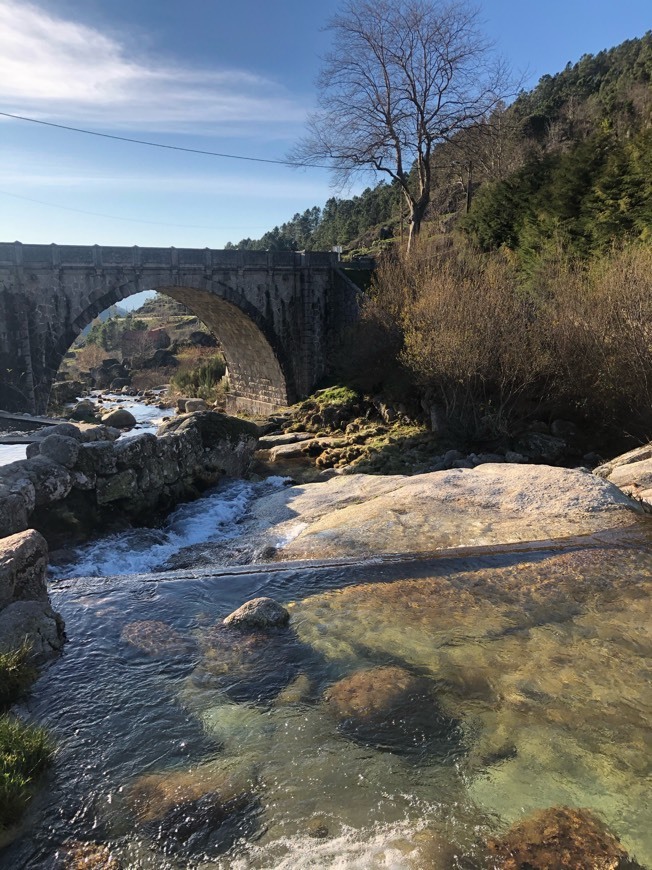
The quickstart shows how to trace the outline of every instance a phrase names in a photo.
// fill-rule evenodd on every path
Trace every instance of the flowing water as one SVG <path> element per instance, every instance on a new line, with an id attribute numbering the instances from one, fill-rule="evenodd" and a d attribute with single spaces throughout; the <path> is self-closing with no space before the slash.
<path id="1" fill-rule="evenodd" d="M 564 547 L 434 558 L 260 565 L 81 579 L 62 575 L 52 586 L 53 605 L 64 615 L 70 639 L 63 655 L 42 677 L 21 713 L 51 730 L 59 749 L 46 785 L 33 804 L 24 833 L 0 857 L 5 867 L 52 867 L 67 842 L 107 843 L 125 868 L 347 868 L 490 868 L 482 843 L 536 808 L 563 805 L 589 808 L 609 825 L 640 863 L 652 867 L 652 820 L 649 799 L 652 696 L 650 687 L 652 546 L 645 526 L 639 533 L 569 542 Z M 203 536 L 183 509 L 139 557 L 133 534 L 82 553 L 75 573 L 89 573 L 94 560 L 102 573 L 153 570 L 190 534 L 215 539 L 245 512 L 253 484 L 233 483 L 224 500 L 205 527 Z M 289 628 L 269 633 L 228 634 L 220 620 L 241 603 L 262 594 L 286 603 L 292 615 Z M 396 687 L 412 685 L 407 703 Z M 371 706 L 382 715 L 365 716 Z"/>

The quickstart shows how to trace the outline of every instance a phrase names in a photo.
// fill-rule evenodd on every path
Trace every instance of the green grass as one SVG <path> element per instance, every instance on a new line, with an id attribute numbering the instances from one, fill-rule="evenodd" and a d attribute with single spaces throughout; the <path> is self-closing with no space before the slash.
<path id="1" fill-rule="evenodd" d="M 23 723 L 7 715 L 1 715 L 0 720 L 0 831 L 17 822 L 23 813 L 31 797 L 31 785 L 35 778 L 45 770 L 52 758 L 53 750 L 45 731 L 40 728 Z"/>
<path id="2" fill-rule="evenodd" d="M 215 398 L 217 389 L 226 371 L 226 364 L 220 353 L 191 369 L 177 373 L 171 378 L 171 386 L 178 392 L 188 397 L 195 397 L 210 400 Z"/>
<path id="3" fill-rule="evenodd" d="M 43 729 L 22 722 L 5 714 L 0 714 L 0 831 L 17 822 L 24 811 L 31 797 L 31 786 L 34 780 L 49 764 L 53 751 L 46 734 Z M 27 692 L 37 675 L 36 669 L 29 660 L 31 648 L 27 640 L 16 650 L 0 653 L 0 710 L 5 710 Z"/>
<path id="4" fill-rule="evenodd" d="M 30 663 L 29 658 L 31 647 L 27 640 L 18 649 L 7 652 L 0 652 L 0 709 L 5 709 L 24 695 L 36 678 L 37 674 L 36 668 Z"/>
<path id="5" fill-rule="evenodd" d="M 328 388 L 309 398 L 308 402 L 312 401 L 322 406 L 343 406 L 355 403 L 360 399 L 359 394 L 350 388 L 342 386 L 334 386 Z"/>

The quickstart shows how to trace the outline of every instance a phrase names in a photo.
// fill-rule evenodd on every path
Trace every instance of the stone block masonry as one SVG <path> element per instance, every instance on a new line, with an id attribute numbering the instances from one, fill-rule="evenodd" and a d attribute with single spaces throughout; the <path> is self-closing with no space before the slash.
<path id="1" fill-rule="evenodd" d="M 119 433 L 107 427 L 92 427 L 83 431 L 70 424 L 49 427 L 42 441 L 29 445 L 29 458 L 0 467 L 0 539 L 32 528 L 40 530 L 51 546 L 62 546 L 82 540 L 103 529 L 123 527 L 132 523 L 145 523 L 181 501 L 193 498 L 224 475 L 239 476 L 245 472 L 257 442 L 257 429 L 253 424 L 207 411 L 174 418 L 172 429 L 159 436 L 147 433 L 115 441 Z"/>
<path id="2" fill-rule="evenodd" d="M 142 290 L 158 290 L 187 306 L 217 336 L 227 361 L 231 384 L 230 408 L 264 413 L 307 396 L 327 373 L 330 359 L 342 328 L 357 314 L 358 289 L 340 270 L 336 254 L 197 249 L 37 245 L 0 242 L 0 408 L 9 411 L 45 412 L 50 390 L 63 357 L 82 330 L 103 310 Z"/>

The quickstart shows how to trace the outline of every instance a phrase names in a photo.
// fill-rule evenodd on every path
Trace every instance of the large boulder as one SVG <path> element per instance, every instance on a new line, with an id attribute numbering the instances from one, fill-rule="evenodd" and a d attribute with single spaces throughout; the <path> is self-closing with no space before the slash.
<path id="1" fill-rule="evenodd" d="M 75 466 L 79 455 L 80 447 L 80 443 L 77 438 L 64 435 L 54 434 L 50 434 L 40 442 L 40 454 L 67 468 L 71 468 Z"/>
<path id="2" fill-rule="evenodd" d="M 271 544 L 276 545 L 275 559 L 298 559 L 432 551 L 451 547 L 495 545 L 560 538 L 631 525 L 643 509 L 610 483 L 582 470 L 502 463 L 481 465 L 473 469 L 459 469 L 409 476 L 339 475 L 326 481 L 282 489 L 256 501 L 252 507 L 254 521 Z"/>
<path id="3" fill-rule="evenodd" d="M 157 435 L 162 436 L 167 434 L 187 432 L 197 436 L 205 453 L 205 457 L 217 471 L 235 477 L 242 476 L 247 469 L 256 446 L 258 437 L 258 429 L 253 423 L 213 411 L 204 411 L 191 414 L 183 414 L 170 419 L 160 426 Z"/>
<path id="4" fill-rule="evenodd" d="M 68 403 L 75 402 L 84 391 L 84 385 L 79 381 L 74 380 L 72 381 L 63 381 L 55 382 L 52 386 L 50 396 L 50 401 L 59 406 Z"/>
<path id="5" fill-rule="evenodd" d="M 15 600 L 33 600 L 47 602 L 48 598 L 45 578 L 48 556 L 48 548 L 45 539 L 36 530 L 31 529 L 0 539 L 0 609 Z"/>
<path id="6" fill-rule="evenodd" d="M 37 662 L 42 662 L 60 652 L 65 641 L 64 624 L 60 616 L 54 612 L 47 601 L 22 600 L 13 602 L 0 611 L 0 651 L 8 652 L 20 648 L 27 638 L 31 648 L 31 658 Z"/>
<path id="7" fill-rule="evenodd" d="M 126 409 L 122 408 L 119 408 L 102 415 L 101 420 L 104 425 L 121 429 L 130 429 L 134 427 L 137 421 L 132 413 Z"/>

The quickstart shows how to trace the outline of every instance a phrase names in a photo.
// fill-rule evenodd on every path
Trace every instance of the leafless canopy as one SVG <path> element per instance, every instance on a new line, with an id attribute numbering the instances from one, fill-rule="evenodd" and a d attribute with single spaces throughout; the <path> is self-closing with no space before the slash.
<path id="1" fill-rule="evenodd" d="M 319 79 L 319 110 L 309 118 L 307 134 L 294 155 L 296 162 L 330 161 L 339 181 L 346 181 L 352 173 L 364 168 L 384 172 L 399 183 L 410 210 L 411 238 L 417 234 L 431 195 L 431 156 L 436 145 L 449 140 L 463 128 L 483 121 L 505 94 L 507 76 L 503 64 L 494 60 L 491 47 L 478 31 L 478 11 L 464 2 L 443 2 L 424 0 L 346 0 L 340 13 L 328 24 L 334 42 Z"/>

